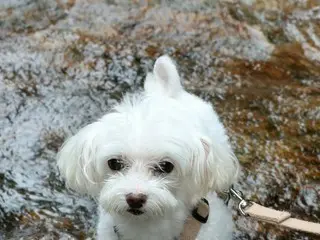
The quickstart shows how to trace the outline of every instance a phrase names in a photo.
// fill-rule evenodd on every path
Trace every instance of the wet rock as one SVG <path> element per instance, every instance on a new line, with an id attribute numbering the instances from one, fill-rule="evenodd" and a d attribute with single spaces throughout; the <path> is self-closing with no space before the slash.
<path id="1" fill-rule="evenodd" d="M 315 1 L 214 1 L 173 1 L 169 3 L 94 0 L 24 1 L 14 0 L 0 3 L 0 187 L 0 238 L 11 239 L 83 239 L 93 237 L 96 218 L 94 214 L 96 206 L 93 200 L 79 195 L 66 189 L 58 174 L 54 156 L 64 140 L 83 126 L 102 116 L 125 92 L 141 88 L 146 72 L 151 70 L 154 59 L 165 52 L 172 55 L 178 63 L 186 88 L 214 104 L 228 130 L 233 146 L 243 168 L 237 187 L 243 191 L 247 197 L 268 206 L 293 212 L 295 217 L 319 222 L 318 196 L 313 189 L 319 189 L 320 126 L 319 122 L 320 88 L 319 55 L 319 9 Z M 237 226 L 234 239 L 312 239 L 311 235 L 288 231 L 240 217 L 233 211 Z"/>
<path id="2" fill-rule="evenodd" d="M 24 1 L 16 0 L 14 1 L 5 1 L 0 4 L 0 23 L 3 32 L 8 34 L 19 33 L 31 33 L 40 30 L 45 29 L 52 25 L 55 25 L 59 21 L 67 17 L 68 13 L 68 9 L 72 7 L 74 3 L 74 0 L 62 1 L 44 1 L 30 0 Z"/>

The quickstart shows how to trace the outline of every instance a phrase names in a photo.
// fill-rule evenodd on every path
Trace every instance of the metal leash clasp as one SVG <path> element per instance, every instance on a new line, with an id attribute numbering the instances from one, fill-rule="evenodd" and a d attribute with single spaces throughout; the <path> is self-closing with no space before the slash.
<path id="1" fill-rule="evenodd" d="M 231 197 L 232 197 L 239 201 L 238 208 L 238 209 L 243 216 L 247 216 L 247 213 L 244 212 L 245 208 L 252 205 L 252 202 L 248 200 L 245 199 L 242 192 L 240 191 L 235 190 L 232 185 L 229 190 L 228 193 L 228 197 L 226 201 L 226 203 L 228 203 Z"/>

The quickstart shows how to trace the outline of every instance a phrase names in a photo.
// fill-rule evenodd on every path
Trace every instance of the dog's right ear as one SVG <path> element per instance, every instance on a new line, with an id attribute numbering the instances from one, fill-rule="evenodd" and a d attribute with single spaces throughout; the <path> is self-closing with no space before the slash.
<path id="1" fill-rule="evenodd" d="M 99 141 L 99 129 L 101 129 L 100 122 L 95 122 L 81 129 L 78 133 L 67 140 L 63 145 L 57 156 L 57 162 L 60 173 L 65 180 L 67 186 L 80 193 L 88 194 L 93 196 L 97 195 L 101 188 L 101 184 L 103 180 L 103 172 L 97 170 L 97 149 Z"/>
<path id="2" fill-rule="evenodd" d="M 197 157 L 194 162 L 193 169 L 194 178 L 198 186 L 198 188 L 202 190 L 204 195 L 208 193 L 208 192 L 213 191 L 222 192 L 228 190 L 231 185 L 235 182 L 238 176 L 239 170 L 239 163 L 232 150 L 231 147 L 227 141 L 224 144 L 212 141 L 209 137 L 205 136 L 201 136 L 200 141 L 199 148 Z"/>
<path id="3" fill-rule="evenodd" d="M 159 57 L 156 61 L 154 65 L 153 73 L 148 73 L 145 82 L 144 87 L 147 93 L 152 93 L 150 94 L 158 93 L 170 96 L 170 97 L 174 97 L 183 89 L 181 84 L 179 75 L 176 67 L 174 63 L 170 57 L 166 55 Z"/>

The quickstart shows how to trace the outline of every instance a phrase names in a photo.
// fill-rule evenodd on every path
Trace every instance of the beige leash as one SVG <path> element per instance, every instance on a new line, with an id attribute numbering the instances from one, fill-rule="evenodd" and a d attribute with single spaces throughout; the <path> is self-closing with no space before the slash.
<path id="1" fill-rule="evenodd" d="M 231 187 L 228 193 L 229 197 L 226 202 L 228 202 L 231 196 L 239 201 L 238 208 L 241 214 L 245 216 L 249 216 L 257 220 L 296 230 L 315 234 L 320 235 L 320 224 L 306 221 L 294 218 L 292 218 L 290 213 L 285 211 L 280 211 L 265 207 L 251 201 L 249 201 L 243 198 L 243 194 L 239 191 L 237 191 Z M 179 239 L 180 240 L 197 240 L 196 238 L 201 228 L 202 224 L 206 223 L 209 216 L 209 205 L 206 199 L 202 199 L 192 213 L 187 219 L 184 225 L 184 227 Z"/>
<path id="2" fill-rule="evenodd" d="M 288 212 L 275 210 L 273 209 L 264 207 L 256 203 L 244 199 L 241 192 L 235 190 L 231 187 L 229 191 L 229 194 L 236 199 L 240 201 L 238 207 L 238 208 L 242 215 L 251 217 L 257 220 L 269 223 L 288 228 L 300 231 L 307 232 L 315 234 L 320 235 L 320 224 L 312 222 L 301 220 L 295 218 L 291 218 L 291 214 Z"/>

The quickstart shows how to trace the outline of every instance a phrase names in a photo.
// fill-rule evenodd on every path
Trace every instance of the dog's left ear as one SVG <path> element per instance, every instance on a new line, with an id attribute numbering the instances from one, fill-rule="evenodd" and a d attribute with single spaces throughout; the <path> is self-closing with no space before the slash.
<path id="1" fill-rule="evenodd" d="M 156 61 L 154 65 L 153 73 L 149 73 L 146 78 L 145 82 L 144 87 L 147 93 L 158 93 L 172 97 L 174 97 L 179 94 L 179 92 L 183 90 L 178 72 L 176 67 L 172 59 L 169 56 L 166 55 L 159 57 Z"/>
<path id="2" fill-rule="evenodd" d="M 208 137 L 201 137 L 199 144 L 199 153 L 194 162 L 194 168 L 195 178 L 196 182 L 203 191 L 204 195 L 205 194 L 210 191 L 215 191 L 219 192 L 227 190 L 237 178 L 239 170 L 239 165 L 238 161 L 233 152 L 228 142 L 224 144 L 212 142 Z"/>

